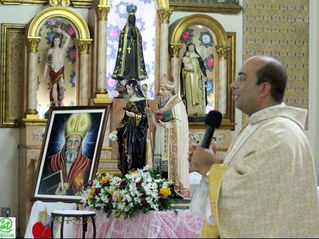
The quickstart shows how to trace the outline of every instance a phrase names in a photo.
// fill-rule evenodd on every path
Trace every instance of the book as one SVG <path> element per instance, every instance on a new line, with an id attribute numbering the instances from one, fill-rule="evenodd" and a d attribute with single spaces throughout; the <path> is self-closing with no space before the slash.
<path id="1" fill-rule="evenodd" d="M 63 190 L 63 183 L 62 172 L 63 171 L 59 170 L 45 177 L 41 180 L 39 191 L 40 194 L 50 194 L 54 195 L 59 185 L 60 184 Z"/>

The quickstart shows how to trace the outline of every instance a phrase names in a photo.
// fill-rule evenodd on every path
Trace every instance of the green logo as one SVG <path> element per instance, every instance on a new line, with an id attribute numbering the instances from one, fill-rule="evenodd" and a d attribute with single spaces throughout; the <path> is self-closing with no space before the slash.
<path id="1" fill-rule="evenodd" d="M 5 233 L 10 233 L 12 231 L 13 223 L 11 219 L 7 217 L 2 217 L 0 220 L 0 232 Z"/>

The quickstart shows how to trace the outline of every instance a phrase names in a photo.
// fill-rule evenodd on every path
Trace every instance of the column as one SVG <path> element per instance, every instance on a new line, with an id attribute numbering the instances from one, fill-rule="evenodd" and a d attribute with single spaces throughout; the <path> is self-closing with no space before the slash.
<path id="1" fill-rule="evenodd" d="M 180 61 L 179 59 L 180 51 L 182 47 L 182 43 L 171 43 L 170 46 L 170 52 L 171 62 L 170 60 L 171 66 L 171 76 L 173 76 L 175 84 L 176 90 L 176 92 L 180 95 L 181 88 L 180 85 L 180 80 L 181 82 L 180 75 Z"/>
<path id="2" fill-rule="evenodd" d="M 230 47 L 217 47 L 217 52 L 219 56 L 219 98 L 218 107 L 219 111 L 223 113 L 223 114 L 226 113 L 227 109 L 227 60 L 228 52 L 230 49 Z"/>
<path id="3" fill-rule="evenodd" d="M 96 8 L 96 12 L 98 21 L 98 45 L 97 43 L 98 48 L 97 53 L 98 54 L 97 59 L 97 90 L 96 95 L 94 101 L 96 103 L 110 103 L 111 101 L 108 97 L 106 89 L 106 75 L 107 63 L 106 59 L 107 55 L 107 16 L 110 8 L 107 4 L 107 0 L 99 0 L 99 2 Z"/>
<path id="4" fill-rule="evenodd" d="M 80 63 L 79 61 L 80 69 L 80 77 L 79 75 L 80 81 L 80 94 L 79 105 L 88 105 L 89 101 L 89 82 L 88 77 L 89 79 L 88 68 L 88 60 L 89 48 L 92 41 L 91 39 L 87 39 L 83 40 L 84 39 L 79 39 L 78 41 L 78 45 L 80 53 Z"/>
<path id="5" fill-rule="evenodd" d="M 167 75 L 168 75 L 168 70 L 167 66 L 169 58 L 168 60 L 168 25 L 170 16 L 173 10 L 174 9 L 159 9 L 158 12 L 160 18 L 161 26 L 161 31 L 160 36 L 161 34 L 160 45 L 160 76 Z"/>
<path id="6" fill-rule="evenodd" d="M 38 45 L 40 41 L 41 37 L 36 37 L 27 39 L 28 53 L 28 88 L 27 92 L 28 96 L 28 100 L 26 116 L 27 119 L 37 119 L 39 118 L 37 110 L 37 77 L 38 73 L 37 71 L 38 49 Z"/>

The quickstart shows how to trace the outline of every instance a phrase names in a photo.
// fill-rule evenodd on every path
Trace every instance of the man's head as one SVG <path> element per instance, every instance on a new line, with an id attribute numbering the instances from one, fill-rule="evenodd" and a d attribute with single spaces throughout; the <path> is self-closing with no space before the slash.
<path id="1" fill-rule="evenodd" d="M 236 78 L 236 81 L 232 83 L 233 97 L 236 107 L 244 113 L 250 115 L 265 108 L 281 103 L 283 99 L 287 80 L 287 75 L 284 66 L 277 60 L 273 58 L 265 56 L 256 56 L 248 59 L 242 66 Z"/>
<path id="2" fill-rule="evenodd" d="M 56 47 L 62 48 L 60 47 L 62 47 L 62 36 L 59 34 L 55 34 L 52 39 L 51 48 Z"/>
<path id="3" fill-rule="evenodd" d="M 161 82 L 159 90 L 160 102 L 160 107 L 163 107 L 175 93 L 175 85 L 171 82 L 166 80 L 166 76 L 162 78 L 162 82 Z"/>
<path id="4" fill-rule="evenodd" d="M 65 124 L 65 142 L 64 151 L 66 162 L 71 163 L 73 163 L 76 159 L 81 150 L 82 143 L 85 136 L 91 126 L 91 118 L 90 114 L 86 113 L 76 113 L 71 115 L 68 119 Z"/>

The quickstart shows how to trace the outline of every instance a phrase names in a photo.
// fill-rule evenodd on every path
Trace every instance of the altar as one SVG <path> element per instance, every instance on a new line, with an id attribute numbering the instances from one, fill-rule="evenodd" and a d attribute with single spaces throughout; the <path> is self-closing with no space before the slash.
<path id="1" fill-rule="evenodd" d="M 108 218 L 105 213 L 97 210 L 95 219 L 96 225 L 96 238 L 199 238 L 201 227 L 203 223 L 203 218 L 192 216 L 189 209 L 176 209 L 176 211 L 172 210 L 160 211 L 150 211 L 145 214 L 141 212 L 134 217 L 129 219 L 119 218 L 115 218 L 113 214 Z M 73 238 L 82 238 L 82 228 L 81 224 L 75 224 L 74 229 Z M 89 223 L 86 235 L 86 238 L 93 238 L 93 227 L 91 223 Z"/>

